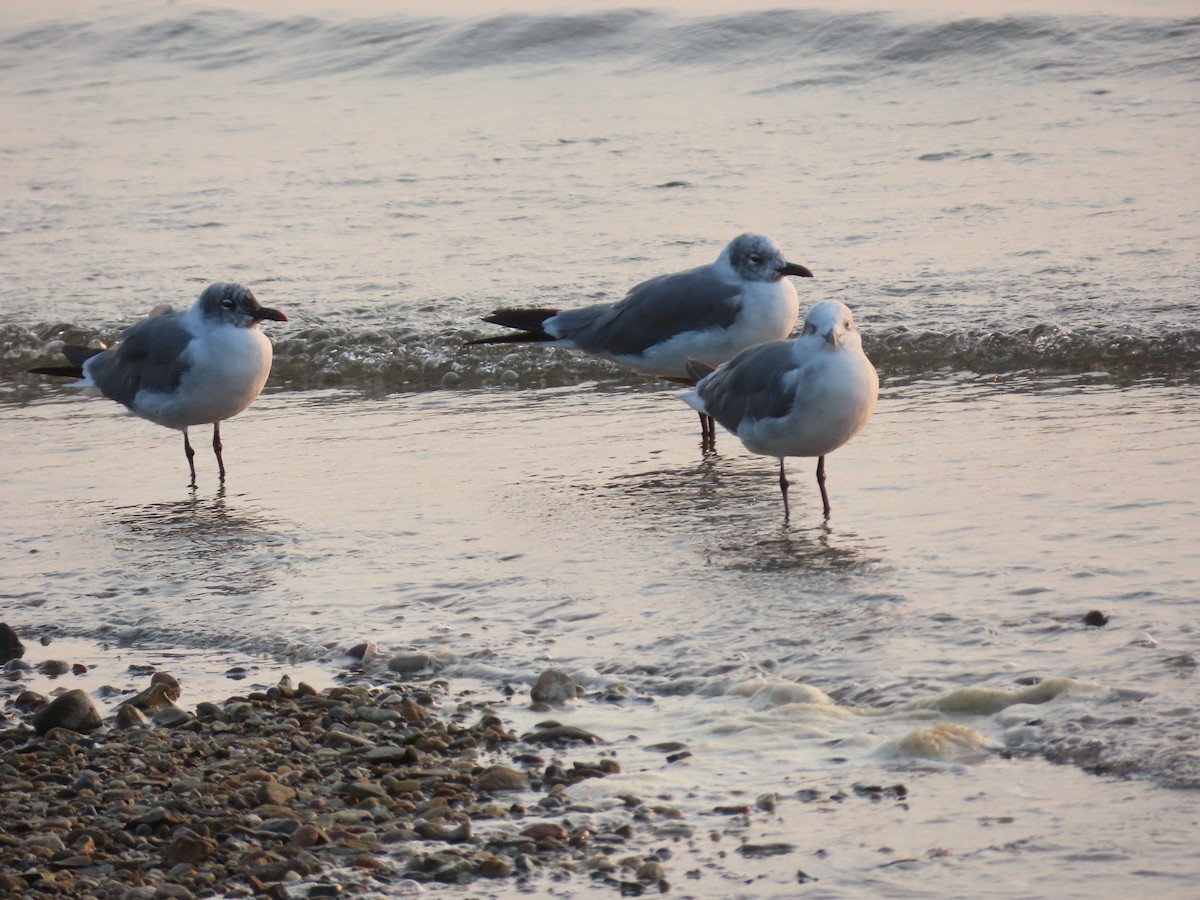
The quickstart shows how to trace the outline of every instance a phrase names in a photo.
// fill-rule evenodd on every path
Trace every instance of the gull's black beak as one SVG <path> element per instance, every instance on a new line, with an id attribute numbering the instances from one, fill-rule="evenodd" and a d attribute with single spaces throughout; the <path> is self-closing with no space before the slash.
<path id="1" fill-rule="evenodd" d="M 785 266 L 778 270 L 781 276 L 785 276 L 790 275 L 794 276 L 810 278 L 814 277 L 812 272 L 806 267 L 802 265 L 787 263 Z"/>
<path id="2" fill-rule="evenodd" d="M 269 320 L 284 322 L 288 321 L 287 317 L 280 311 L 276 309 L 263 307 L 260 307 L 254 312 L 253 317 L 256 321 Z"/>

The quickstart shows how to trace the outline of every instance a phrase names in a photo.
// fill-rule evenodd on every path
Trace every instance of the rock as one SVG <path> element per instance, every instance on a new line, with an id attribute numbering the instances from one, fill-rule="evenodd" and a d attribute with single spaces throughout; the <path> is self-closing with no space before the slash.
<path id="1" fill-rule="evenodd" d="M 329 843 L 330 838 L 323 829 L 315 825 L 309 823 L 300 825 L 290 836 L 288 843 L 292 846 L 305 849 Z"/>
<path id="2" fill-rule="evenodd" d="M 521 736 L 522 741 L 537 743 L 551 743 L 561 741 L 571 742 L 576 741 L 590 743 L 597 743 L 603 741 L 599 737 L 578 727 L 567 725 L 554 725 Z"/>
<path id="3" fill-rule="evenodd" d="M 512 862 L 502 857 L 496 856 L 491 856 L 480 861 L 477 871 L 480 876 L 491 878 L 502 878 L 507 876 L 512 873 L 514 867 Z"/>
<path id="4" fill-rule="evenodd" d="M 160 682 L 152 685 L 120 704 L 122 706 L 133 706 L 147 713 L 152 713 L 169 705 L 173 705 L 179 696 L 179 689 L 168 684 Z"/>
<path id="5" fill-rule="evenodd" d="M 560 669 L 550 668 L 541 673 L 531 690 L 530 696 L 533 701 L 554 704 L 560 704 L 566 700 L 574 699 L 577 695 L 577 687 L 569 675 Z"/>
<path id="6" fill-rule="evenodd" d="M 150 725 L 150 721 L 142 711 L 136 707 L 132 706 L 122 706 L 117 709 L 115 721 L 118 728 L 124 729 L 142 727 L 146 727 Z"/>
<path id="7" fill-rule="evenodd" d="M 643 863 L 636 870 L 635 877 L 637 881 L 646 884 L 656 883 L 663 880 L 666 876 L 666 872 L 663 866 L 658 861 L 652 860 Z"/>
<path id="8" fill-rule="evenodd" d="M 28 838 L 20 842 L 19 847 L 26 850 L 33 848 L 40 848 L 48 850 L 54 853 L 65 851 L 65 844 L 57 834 L 49 833 Z"/>
<path id="9" fill-rule="evenodd" d="M 567 830 L 562 826 L 556 823 L 544 822 L 531 825 L 520 832 L 520 834 L 539 842 L 547 840 L 566 842 L 569 836 Z"/>
<path id="10" fill-rule="evenodd" d="M 1101 627 L 1108 624 L 1109 620 L 1108 616 L 1098 610 L 1091 610 L 1082 617 L 1082 623 L 1090 627 Z"/>
<path id="11" fill-rule="evenodd" d="M 197 865 L 212 856 L 217 848 L 216 842 L 210 839 L 201 837 L 188 830 L 176 837 L 164 852 L 164 863 L 168 866 L 184 863 L 190 865 Z"/>
<path id="12" fill-rule="evenodd" d="M 25 647 L 16 634 L 6 623 L 0 623 L 0 662 L 5 662 L 22 657 L 25 652 Z"/>
<path id="13" fill-rule="evenodd" d="M 156 671 L 151 677 L 151 686 L 161 684 L 165 684 L 174 691 L 174 699 L 178 699 L 181 693 L 181 687 L 179 682 L 175 677 L 168 673 L 163 671 Z"/>
<path id="14" fill-rule="evenodd" d="M 49 702 L 48 698 L 41 694 L 31 690 L 24 690 L 15 699 L 14 704 L 17 709 L 26 712 L 31 712 L 44 706 Z"/>
<path id="15" fill-rule="evenodd" d="M 418 820 L 413 826 L 418 835 L 428 840 L 435 840 L 453 843 L 462 843 L 470 841 L 472 837 L 471 822 L 468 820 L 448 828 L 426 820 Z"/>
<path id="16" fill-rule="evenodd" d="M 37 666 L 37 671 L 42 674 L 51 677 L 57 677 L 67 673 L 70 669 L 69 664 L 64 660 L 45 660 Z"/>
<path id="17" fill-rule="evenodd" d="M 530 790 L 530 785 L 528 779 L 523 773 L 515 769 L 500 765 L 493 765 L 478 775 L 475 780 L 475 789 L 482 792 L 496 793 L 500 792 Z"/>
<path id="18" fill-rule="evenodd" d="M 36 712 L 33 717 L 33 726 L 38 735 L 44 735 L 53 728 L 64 728 L 78 732 L 86 732 L 99 728 L 102 722 L 99 712 L 83 690 L 75 689 L 64 693 Z"/>
<path id="19" fill-rule="evenodd" d="M 377 799 L 388 799 L 388 794 L 387 790 L 377 783 L 362 781 L 348 783 L 345 790 L 349 795 L 358 800 L 363 800 L 372 798 Z"/>
<path id="20" fill-rule="evenodd" d="M 363 640 L 349 649 L 346 654 L 352 658 L 367 662 L 379 656 L 379 647 L 375 642 L 368 640 Z"/>
<path id="21" fill-rule="evenodd" d="M 19 679 L 21 673 L 33 671 L 33 666 L 21 659 L 15 658 L 9 660 L 3 664 L 2 670 L 5 675 L 14 676 Z"/>
<path id="22" fill-rule="evenodd" d="M 413 674 L 432 669 L 435 662 L 434 657 L 425 653 L 405 653 L 393 656 L 388 663 L 388 670 L 402 674 Z"/>
<path id="23" fill-rule="evenodd" d="M 263 782 L 259 785 L 255 795 L 258 805 L 269 805 L 284 806 L 296 798 L 297 794 L 296 790 L 272 780 Z"/>
<path id="24" fill-rule="evenodd" d="M 172 702 L 155 711 L 152 718 L 154 723 L 161 727 L 170 729 L 182 727 L 196 717 Z"/>

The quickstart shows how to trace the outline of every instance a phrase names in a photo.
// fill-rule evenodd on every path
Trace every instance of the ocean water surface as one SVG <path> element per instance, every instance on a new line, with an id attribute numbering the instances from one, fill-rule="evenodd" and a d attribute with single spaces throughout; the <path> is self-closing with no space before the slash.
<path id="1" fill-rule="evenodd" d="M 491 698 L 516 722 L 537 722 L 523 692 L 546 666 L 566 668 L 589 692 L 560 717 L 607 737 L 624 770 L 587 790 L 655 792 L 700 818 L 737 795 L 780 794 L 778 809 L 725 836 L 794 844 L 787 856 L 754 860 L 680 843 L 700 874 L 677 888 L 693 896 L 795 896 L 801 869 L 810 895 L 1189 896 L 1200 769 L 1197 692 L 1200 483 L 1198 163 L 1200 19 L 1177 3 L 990 3 L 969 14 L 930 1 L 766 10 L 756 4 L 451 6 L 437 15 L 392 4 L 227 6 L 59 2 L 0 16 L 3 187 L 0 191 L 0 620 L 113 673 L 132 655 L 170 664 L 193 700 L 227 695 L 229 666 L 328 678 L 355 641 L 432 654 L 438 675 Z M 463 346 L 491 330 L 478 317 L 501 305 L 575 305 L 617 298 L 640 279 L 709 261 L 740 230 L 765 231 L 817 276 L 797 284 L 803 307 L 832 296 L 853 307 L 883 387 L 868 429 L 827 460 L 833 517 L 823 522 L 810 460 L 790 460 L 794 517 L 784 526 L 774 466 L 723 433 L 708 453 L 678 390 L 560 350 Z M 53 360 L 62 341 L 110 340 L 161 301 L 185 305 L 212 280 L 241 280 L 290 320 L 270 327 L 277 360 L 265 395 L 222 429 L 229 479 L 220 487 L 202 428 L 193 493 L 178 436 L 25 372 Z M 797 792 L 904 782 L 906 803 L 811 805 Z M 672 767 L 649 745 L 684 741 L 693 757 Z"/>

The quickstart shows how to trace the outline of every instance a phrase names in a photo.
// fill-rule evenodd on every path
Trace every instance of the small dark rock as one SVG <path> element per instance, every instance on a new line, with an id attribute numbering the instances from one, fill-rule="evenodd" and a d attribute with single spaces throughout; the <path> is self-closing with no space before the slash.
<path id="1" fill-rule="evenodd" d="M 29 712 L 40 708 L 44 706 L 49 702 L 48 698 L 41 694 L 31 690 L 24 690 L 16 698 L 14 702 L 17 709 L 25 712 Z"/>
<path id="2" fill-rule="evenodd" d="M 560 704 L 564 701 L 574 699 L 577 695 L 577 688 L 574 682 L 568 674 L 560 669 L 550 668 L 541 673 L 532 688 L 530 696 L 533 701 L 539 703 Z"/>
<path id="3" fill-rule="evenodd" d="M 368 661 L 380 655 L 378 646 L 372 641 L 364 640 L 350 648 L 346 653 L 349 657 L 363 661 Z"/>
<path id="4" fill-rule="evenodd" d="M 179 681 L 172 675 L 164 671 L 156 671 L 151 677 L 151 685 L 165 684 L 173 690 L 176 700 L 181 692 L 181 687 Z"/>
<path id="5" fill-rule="evenodd" d="M 25 647 L 11 627 L 4 623 L 0 623 L 0 662 L 6 662 L 23 656 L 25 652 Z"/>
<path id="6" fill-rule="evenodd" d="M 393 656 L 388 663 L 388 670 L 401 674 L 414 674 L 432 669 L 436 660 L 430 655 L 425 653 L 405 653 Z"/>
<path id="7" fill-rule="evenodd" d="M 201 837 L 190 831 L 186 831 L 177 837 L 166 849 L 164 855 L 164 862 L 168 867 L 182 862 L 191 865 L 197 865 L 210 857 L 217 849 L 217 843 L 210 839 Z"/>
<path id="8" fill-rule="evenodd" d="M 595 743 L 602 742 L 601 738 L 583 729 L 568 725 L 554 725 L 521 736 L 522 741 L 537 743 L 553 743 L 558 741 Z"/>
<path id="9" fill-rule="evenodd" d="M 777 843 L 754 844 L 744 844 L 738 847 L 738 852 L 748 858 L 761 858 L 787 854 L 795 851 L 795 845 L 778 841 Z"/>
<path id="10" fill-rule="evenodd" d="M 33 718 L 33 725 L 38 735 L 44 735 L 53 728 L 64 728 L 78 732 L 86 732 L 99 728 L 102 722 L 99 712 L 84 691 L 76 689 L 64 693 L 36 712 Z"/>
<path id="11" fill-rule="evenodd" d="M 57 677 L 67 673 L 70 669 L 69 664 L 64 660 L 44 660 L 38 665 L 37 670 L 42 674 L 51 677 Z"/>
<path id="12" fill-rule="evenodd" d="M 525 775 L 516 769 L 500 765 L 493 765 L 475 778 L 475 789 L 483 792 L 496 793 L 500 792 L 528 790 L 530 786 L 529 782 Z"/>
<path id="13" fill-rule="evenodd" d="M 1098 610 L 1091 610 L 1083 616 L 1082 620 L 1085 625 L 1091 627 L 1101 627 L 1108 624 L 1109 620 L 1108 616 Z"/>

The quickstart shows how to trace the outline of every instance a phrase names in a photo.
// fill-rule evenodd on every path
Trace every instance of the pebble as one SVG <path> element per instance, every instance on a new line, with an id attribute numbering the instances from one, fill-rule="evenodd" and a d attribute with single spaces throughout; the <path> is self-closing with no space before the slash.
<path id="1" fill-rule="evenodd" d="M 415 674 L 432 669 L 435 664 L 435 658 L 425 653 L 405 653 L 393 656 L 388 663 L 388 670 L 402 674 Z"/>
<path id="2" fill-rule="evenodd" d="M 5 662 L 22 657 L 25 652 L 25 647 L 13 629 L 5 623 L 0 622 L 0 662 Z"/>
<path id="3" fill-rule="evenodd" d="M 99 712 L 85 692 L 79 688 L 63 693 L 35 712 L 32 724 L 37 734 L 44 735 L 56 728 L 63 728 L 77 732 L 87 732 L 99 728 L 102 722 Z"/>
<path id="4" fill-rule="evenodd" d="M 666 884 L 664 862 L 650 859 L 649 844 L 662 841 L 667 810 L 641 819 L 641 805 L 619 809 L 567 799 L 565 786 L 621 772 L 617 759 L 570 760 L 571 747 L 597 743 L 599 737 L 574 726 L 546 722 L 522 742 L 488 703 L 449 697 L 447 683 L 344 684 L 321 691 L 283 683 L 216 703 L 200 702 L 193 713 L 177 704 L 179 682 L 153 670 L 136 673 L 158 681 L 120 705 L 105 725 L 83 691 L 68 691 L 51 701 L 27 691 L 5 705 L 8 720 L 0 720 L 0 774 L 4 779 L 5 828 L 0 861 L 0 895 L 18 895 L 36 881 L 39 893 L 116 900 L 120 898 L 378 896 L 381 882 L 407 897 L 429 883 L 466 885 L 477 878 L 562 879 L 614 868 L 596 848 L 609 839 L 637 854 L 660 889 Z M 82 712 L 93 735 L 85 738 L 56 716 L 68 704 Z M 603 833 L 593 835 L 589 816 L 606 816 Z M 549 763 L 530 744 L 554 744 Z M 512 792 L 531 792 L 518 803 L 499 797 Z M 692 839 L 683 826 L 665 839 Z"/>
<path id="5" fill-rule="evenodd" d="M 577 695 L 577 687 L 569 675 L 561 669 L 551 668 L 541 673 L 532 688 L 530 695 L 532 700 L 537 703 L 560 704 L 567 700 L 575 699 Z"/>
<path id="6" fill-rule="evenodd" d="M 490 767 L 476 777 L 475 782 L 475 789 L 483 792 L 496 793 L 510 791 L 524 791 L 530 788 L 529 780 L 523 773 L 513 768 L 500 765 Z"/>

